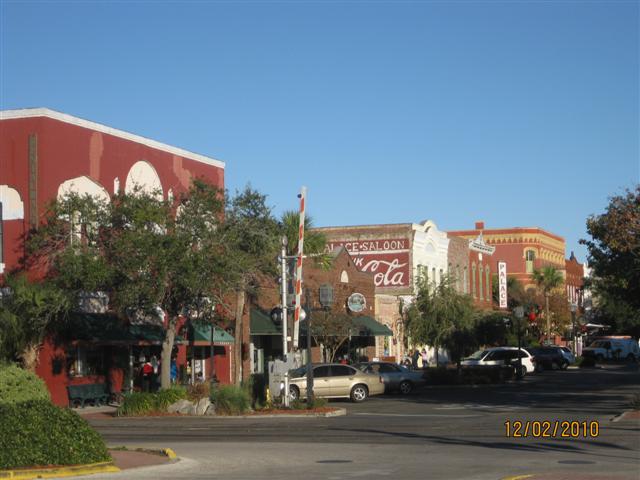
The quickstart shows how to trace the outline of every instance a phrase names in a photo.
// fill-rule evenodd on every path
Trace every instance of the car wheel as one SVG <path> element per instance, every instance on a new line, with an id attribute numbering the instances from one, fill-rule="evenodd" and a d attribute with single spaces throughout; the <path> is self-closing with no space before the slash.
<path id="1" fill-rule="evenodd" d="M 569 364 L 569 362 L 565 360 L 560 365 L 560 369 L 562 370 L 566 370 L 568 368 Z"/>
<path id="2" fill-rule="evenodd" d="M 604 360 L 604 358 L 602 354 L 598 354 L 596 357 L 596 359 L 598 363 L 602 363 Z"/>
<path id="3" fill-rule="evenodd" d="M 629 354 L 628 354 L 626 358 L 627 362 L 632 363 L 636 362 L 636 360 L 635 356 L 631 353 Z"/>
<path id="4" fill-rule="evenodd" d="M 519 376 L 522 378 L 526 376 L 527 372 L 526 366 L 522 365 L 520 368 Z"/>
<path id="5" fill-rule="evenodd" d="M 401 382 L 399 386 L 399 390 L 401 394 L 409 394 L 413 390 L 413 386 L 411 382 L 406 380 Z"/>
<path id="6" fill-rule="evenodd" d="M 300 392 L 298 387 L 294 385 L 291 385 L 289 389 L 289 394 L 291 401 L 295 401 L 300 399 Z"/>
<path id="7" fill-rule="evenodd" d="M 368 389 L 365 385 L 359 384 L 353 387 L 350 393 L 350 397 L 353 402 L 357 403 L 362 402 L 367 399 L 368 395 Z"/>

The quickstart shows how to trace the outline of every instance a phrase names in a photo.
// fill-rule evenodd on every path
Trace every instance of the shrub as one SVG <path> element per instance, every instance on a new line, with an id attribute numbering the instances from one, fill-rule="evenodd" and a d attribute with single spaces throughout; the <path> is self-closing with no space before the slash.
<path id="1" fill-rule="evenodd" d="M 0 469 L 36 466 L 85 464 L 111 460 L 104 443 L 99 434 L 92 429 L 84 419 L 71 410 L 54 406 L 47 400 L 34 400 L 26 402 L 7 404 L 0 404 Z"/>
<path id="2" fill-rule="evenodd" d="M 182 387 L 171 387 L 171 388 L 163 390 L 158 391 L 154 396 L 154 401 L 156 411 L 166 411 L 169 406 L 174 403 L 180 400 L 187 398 L 187 390 Z"/>
<path id="3" fill-rule="evenodd" d="M 247 389 L 233 385 L 218 385 L 211 388 L 211 401 L 215 404 L 217 413 L 233 415 L 236 414 L 241 414 L 247 411 L 251 405 L 251 397 Z"/>
<path id="4" fill-rule="evenodd" d="M 50 400 L 50 396 L 44 381 L 31 372 L 23 369 L 15 365 L 7 364 L 0 364 L 0 403 L 15 403 L 33 400 Z"/>
<path id="5" fill-rule="evenodd" d="M 187 398 L 192 401 L 197 401 L 202 398 L 210 396 L 210 392 L 212 387 L 208 382 L 200 382 L 202 383 L 197 383 L 187 386 Z"/>
<path id="6" fill-rule="evenodd" d="M 146 392 L 133 392 L 124 395 L 123 400 L 117 411 L 117 416 L 132 416 L 136 415 L 147 414 L 155 410 L 155 403 L 154 394 Z"/>

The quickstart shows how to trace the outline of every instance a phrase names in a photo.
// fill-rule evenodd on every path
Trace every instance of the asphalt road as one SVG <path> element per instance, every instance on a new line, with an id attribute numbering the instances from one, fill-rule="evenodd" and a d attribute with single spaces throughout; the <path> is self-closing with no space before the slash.
<path id="1" fill-rule="evenodd" d="M 465 387 L 428 387 L 409 396 L 392 395 L 372 398 L 361 404 L 337 401 L 330 404 L 348 408 L 348 416 L 329 418 L 180 418 L 176 417 L 90 420 L 110 445 L 171 447 L 183 458 L 177 464 L 125 472 L 130 479 L 276 479 L 302 476 L 306 479 L 394 478 L 407 479 L 498 479 L 520 475 L 532 475 L 536 478 L 617 479 L 640 479 L 640 420 L 612 421 L 614 417 L 629 408 L 630 397 L 640 392 L 640 372 L 636 364 L 592 370 L 549 371 L 528 377 L 521 382 L 497 386 Z M 578 432 L 577 438 L 559 438 L 561 426 L 553 438 L 533 438 L 531 429 L 527 438 L 506 437 L 506 421 L 538 422 L 551 421 L 550 435 L 555 421 L 586 422 L 592 429 L 597 421 L 598 437 Z M 90 478 L 123 478 L 101 474 Z"/>

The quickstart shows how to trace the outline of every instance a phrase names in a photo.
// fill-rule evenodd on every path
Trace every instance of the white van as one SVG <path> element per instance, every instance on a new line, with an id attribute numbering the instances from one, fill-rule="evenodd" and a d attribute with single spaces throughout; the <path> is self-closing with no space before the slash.
<path id="1" fill-rule="evenodd" d="M 638 361 L 640 358 L 640 348 L 637 341 L 632 338 L 601 337 L 582 350 L 582 355 L 586 357 L 592 357 L 599 361 L 606 360 L 617 360 Z"/>

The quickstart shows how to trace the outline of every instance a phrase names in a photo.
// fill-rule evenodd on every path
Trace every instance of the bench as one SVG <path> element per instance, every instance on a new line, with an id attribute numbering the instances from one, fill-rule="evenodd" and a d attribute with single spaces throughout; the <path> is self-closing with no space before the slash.
<path id="1" fill-rule="evenodd" d="M 110 394 L 106 384 L 102 383 L 95 384 L 71 385 L 67 386 L 69 399 L 69 404 L 73 407 L 84 407 L 87 402 L 96 405 L 105 405 L 109 402 Z"/>

